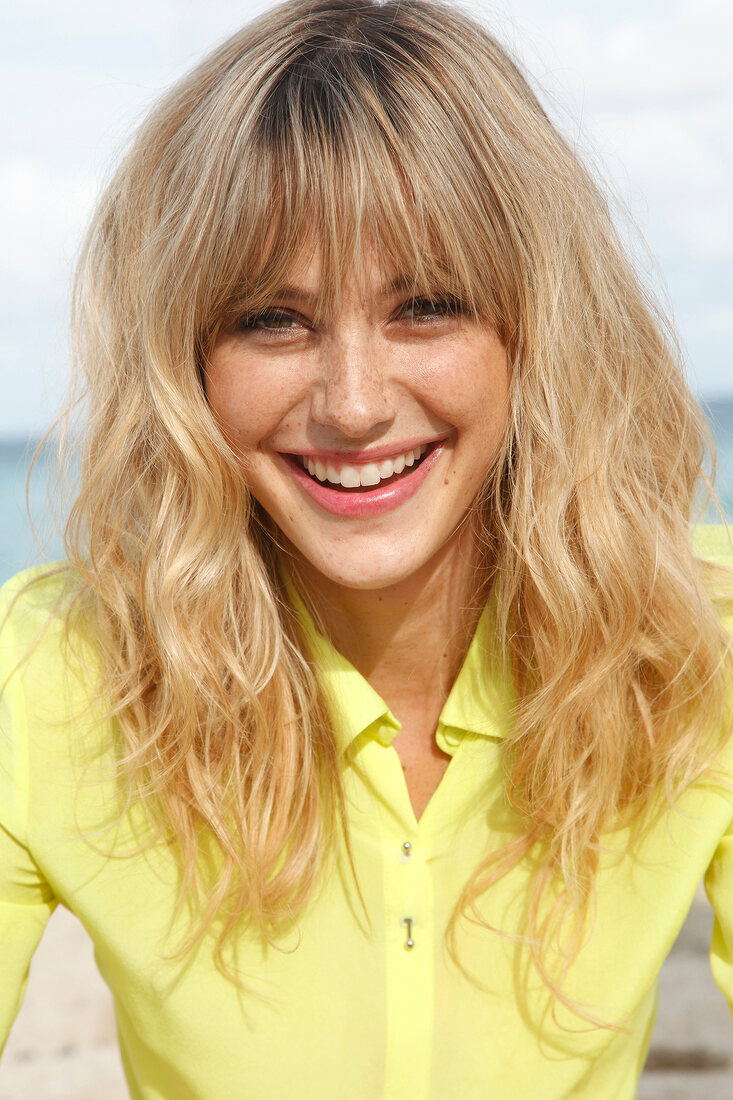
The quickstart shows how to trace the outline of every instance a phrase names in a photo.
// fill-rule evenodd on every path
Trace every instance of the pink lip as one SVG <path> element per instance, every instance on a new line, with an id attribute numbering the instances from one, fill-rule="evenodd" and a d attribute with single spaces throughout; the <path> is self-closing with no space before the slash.
<path id="1" fill-rule="evenodd" d="M 362 492 L 344 492 L 312 479 L 297 460 L 289 455 L 281 455 L 300 487 L 320 506 L 335 515 L 360 518 L 381 515 L 398 507 L 414 495 L 443 451 L 443 440 L 428 452 L 414 471 L 382 488 L 378 486 L 371 488 L 364 487 Z M 396 453 L 392 447 L 391 454 Z M 343 451 L 340 456 L 343 462 Z"/>
<path id="2" fill-rule="evenodd" d="M 426 439 L 422 437 L 413 440 L 401 441 L 399 445 L 390 444 L 358 451 L 331 451 L 318 449 L 304 450 L 298 452 L 301 456 L 319 460 L 325 464 L 331 462 L 339 464 L 344 463 L 356 465 L 361 465 L 393 458 L 398 454 L 403 454 L 422 446 L 431 446 L 443 439 Z"/>

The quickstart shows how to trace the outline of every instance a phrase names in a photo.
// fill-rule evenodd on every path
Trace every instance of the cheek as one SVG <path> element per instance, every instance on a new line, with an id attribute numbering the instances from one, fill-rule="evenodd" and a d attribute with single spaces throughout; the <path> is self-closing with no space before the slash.
<path id="1" fill-rule="evenodd" d="M 251 364 L 241 358 L 214 355 L 206 375 L 206 393 L 213 414 L 224 434 L 241 450 L 256 449 L 260 443 L 288 423 L 296 414 L 293 408 L 294 395 L 283 380 L 273 379 L 273 372 L 261 363 Z"/>
<path id="2" fill-rule="evenodd" d="M 221 416 L 217 413 L 217 418 L 241 451 L 255 451 L 264 443 L 275 438 L 279 432 L 287 432 L 291 423 L 294 427 L 296 420 L 295 416 L 281 405 L 271 391 L 260 394 L 250 391 L 231 402 Z"/>
<path id="3" fill-rule="evenodd" d="M 495 436 L 503 431 L 508 416 L 509 382 L 508 366 L 503 348 L 492 345 L 487 348 L 466 348 L 463 354 L 454 356 L 426 372 L 424 382 L 426 400 L 437 414 L 461 431 L 475 432 L 477 436 Z"/>

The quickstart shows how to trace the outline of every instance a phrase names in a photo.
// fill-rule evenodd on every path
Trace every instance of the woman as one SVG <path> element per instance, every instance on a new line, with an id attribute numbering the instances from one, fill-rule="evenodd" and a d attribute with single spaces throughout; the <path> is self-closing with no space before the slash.
<path id="1" fill-rule="evenodd" d="M 89 404 L 79 493 L 68 527 L 69 563 L 16 579 L 6 591 L 1 765 L 3 1025 L 8 1030 L 43 923 L 59 901 L 75 911 L 94 938 L 99 966 L 113 993 L 130 1094 L 138 1098 L 321 1097 L 633 1097 L 650 1037 L 657 975 L 704 872 L 718 915 L 713 964 L 719 985 L 733 997 L 731 723 L 724 536 L 691 547 L 690 514 L 707 441 L 701 415 L 683 382 L 674 340 L 622 251 L 597 188 L 546 117 L 521 73 L 496 43 L 467 17 L 426 0 L 288 2 L 235 35 L 171 91 L 145 123 L 100 203 L 81 261 L 75 310 L 78 360 Z"/>

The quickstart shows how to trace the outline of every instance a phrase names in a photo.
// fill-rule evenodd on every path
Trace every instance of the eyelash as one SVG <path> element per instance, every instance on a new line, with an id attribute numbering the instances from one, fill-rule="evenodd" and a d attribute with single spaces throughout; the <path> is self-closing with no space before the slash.
<path id="1" fill-rule="evenodd" d="M 453 296 L 445 295 L 434 299 L 424 296 L 411 299 L 402 306 L 401 312 L 404 314 L 407 308 L 418 306 L 427 307 L 430 315 L 434 316 L 437 312 L 442 316 L 456 316 L 462 312 L 462 306 L 459 300 Z"/>
<path id="2" fill-rule="evenodd" d="M 435 317 L 457 316 L 463 312 L 463 307 L 458 299 L 448 294 L 434 299 L 426 296 L 412 298 L 403 303 L 393 316 L 397 320 L 402 318 L 424 325 L 434 323 Z M 296 312 L 284 308 L 272 307 L 253 313 L 244 315 L 236 324 L 237 332 L 258 331 L 276 338 L 276 334 L 291 333 L 298 323 L 309 324 Z M 415 316 L 416 307 L 428 310 L 424 316 Z"/>

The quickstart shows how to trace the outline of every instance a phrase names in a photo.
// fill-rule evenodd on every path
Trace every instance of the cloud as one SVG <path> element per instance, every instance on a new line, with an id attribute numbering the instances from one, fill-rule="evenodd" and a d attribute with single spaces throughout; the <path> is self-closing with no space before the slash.
<path id="1" fill-rule="evenodd" d="M 72 261 L 97 190 L 97 179 L 90 173 L 60 169 L 21 157 L 0 162 L 0 237 L 3 241 L 3 262 L 0 271 L 0 380 L 4 397 L 0 411 L 0 436 L 40 433 L 51 420 L 65 385 L 68 358 L 66 333 Z"/>
<path id="2" fill-rule="evenodd" d="M 550 113 L 620 197 L 659 260 L 690 356 L 697 385 L 704 392 L 733 391 L 733 336 L 728 323 L 733 265 L 733 67 L 730 63 L 730 45 L 733 40 L 733 5 L 727 0 L 644 0 L 617 0 L 612 6 L 561 0 L 549 5 L 537 0 L 514 0 L 495 26 L 527 63 Z"/>
<path id="3" fill-rule="evenodd" d="M 5 253 L 0 282 L 4 301 L 29 293 L 45 302 L 58 298 L 58 277 L 65 275 L 97 192 L 98 184 L 94 176 L 84 172 L 64 171 L 30 160 L 17 158 L 0 162 L 0 236 L 3 240 Z"/>
<path id="4" fill-rule="evenodd" d="M 725 304 L 711 307 L 702 312 L 702 319 L 709 335 L 713 337 L 722 335 L 733 343 L 733 304 Z"/>
<path id="5" fill-rule="evenodd" d="M 610 9 L 587 3 L 566 4 L 564 12 L 553 5 L 536 14 L 536 33 L 525 27 L 524 47 L 540 62 L 539 78 L 553 82 L 556 77 L 593 111 L 622 108 L 632 110 L 653 105 L 673 106 L 693 101 L 700 103 L 733 91 L 733 76 L 730 65 L 730 43 L 733 38 L 733 7 L 725 0 L 679 0 L 661 6 L 617 3 Z M 512 9 L 520 11 L 527 5 L 515 3 Z"/>

